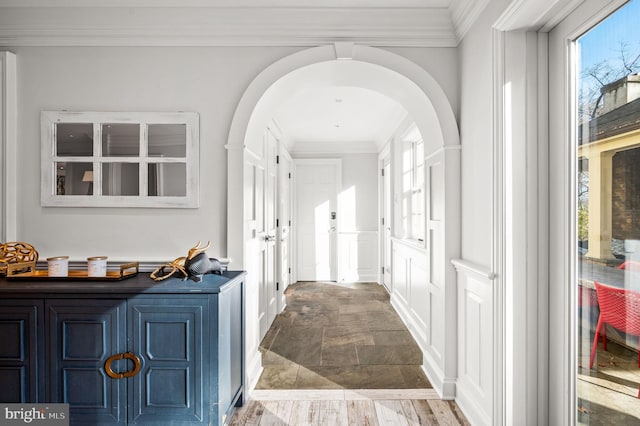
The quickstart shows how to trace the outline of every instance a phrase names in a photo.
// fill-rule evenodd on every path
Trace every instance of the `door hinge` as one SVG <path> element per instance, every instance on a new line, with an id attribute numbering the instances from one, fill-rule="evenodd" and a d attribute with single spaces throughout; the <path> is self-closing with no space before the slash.
<path id="1" fill-rule="evenodd" d="M 291 220 L 289 220 L 288 223 L 289 226 L 293 225 L 292 224 Z"/>
<path id="2" fill-rule="evenodd" d="M 276 158 L 276 164 L 279 164 L 279 155 L 277 155 Z"/>
<path id="3" fill-rule="evenodd" d="M 385 217 L 381 218 L 381 223 L 383 226 L 385 222 L 384 218 Z"/>
<path id="4" fill-rule="evenodd" d="M 288 272 L 290 275 L 292 271 L 290 267 L 288 268 Z"/>
<path id="5" fill-rule="evenodd" d="M 276 219 L 276 228 L 279 227 L 279 219 Z"/>
<path id="6" fill-rule="evenodd" d="M 381 273 L 384 274 L 384 267 L 381 267 Z"/>
<path id="7" fill-rule="evenodd" d="M 292 174 L 290 173 L 288 173 L 288 178 L 291 179 L 292 178 Z"/>
<path id="8" fill-rule="evenodd" d="M 381 176 L 384 176 L 384 169 L 381 169 Z"/>
<path id="9" fill-rule="evenodd" d="M 276 291 L 279 291 L 279 282 L 276 282 Z"/>

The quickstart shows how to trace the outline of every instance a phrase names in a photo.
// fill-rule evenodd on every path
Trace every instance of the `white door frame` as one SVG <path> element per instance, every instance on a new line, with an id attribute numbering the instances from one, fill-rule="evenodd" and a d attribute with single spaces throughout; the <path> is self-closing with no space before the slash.
<path id="1" fill-rule="evenodd" d="M 10 52 L 0 52 L 0 242 L 17 241 L 17 175 L 18 171 L 17 150 L 17 80 L 16 54 Z"/>
<path id="2" fill-rule="evenodd" d="M 576 187 L 574 182 L 577 146 L 576 138 L 574 85 L 572 68 L 575 64 L 575 54 L 572 41 L 601 21 L 623 4 L 627 0 L 612 0 L 607 2 L 599 1 L 585 1 L 551 31 L 549 39 L 549 90 L 550 143 L 549 148 L 549 180 L 555 183 L 549 192 L 549 290 L 549 320 L 551 325 L 549 340 L 549 374 L 550 424 L 575 424 L 577 419 L 577 371 L 575 366 L 577 358 L 576 316 L 577 296 L 577 287 L 570 284 L 576 282 L 576 249 L 577 245 L 575 213 Z"/>
<path id="3" fill-rule="evenodd" d="M 294 186 L 293 179 L 294 172 L 293 161 L 290 155 L 286 150 L 281 140 L 279 140 L 278 184 L 277 215 L 279 222 L 277 244 L 277 255 L 278 269 L 277 276 L 280 282 L 278 289 L 278 312 L 282 312 L 286 306 L 286 301 L 285 292 L 289 284 L 293 283 L 292 279 L 293 275 L 292 255 L 295 251 L 293 220 L 293 190 Z M 283 270 L 283 262 L 284 250 L 287 254 L 288 264 Z M 288 218 L 282 211 L 288 209 Z M 285 186 L 289 187 L 285 192 Z M 286 241 L 286 247 L 284 247 L 284 241 Z M 283 194 L 287 194 L 286 199 Z"/>
<path id="4" fill-rule="evenodd" d="M 378 159 L 378 174 L 379 212 L 378 216 L 379 232 L 379 257 L 378 265 L 380 266 L 378 282 L 386 287 L 388 292 L 392 292 L 391 282 L 387 283 L 384 280 L 385 274 L 390 274 L 392 271 L 386 271 L 385 266 L 385 261 L 386 257 L 390 257 L 392 253 L 386 251 L 386 245 L 385 229 L 390 227 L 393 233 L 393 199 L 388 200 L 390 204 L 389 208 L 390 214 L 386 217 L 385 204 L 385 178 L 388 178 L 391 182 L 389 190 L 391 191 L 390 198 L 393 194 L 393 172 L 391 169 L 388 176 L 382 176 L 382 172 L 388 164 L 391 168 L 392 161 L 391 141 L 383 149 L 379 154 Z"/>

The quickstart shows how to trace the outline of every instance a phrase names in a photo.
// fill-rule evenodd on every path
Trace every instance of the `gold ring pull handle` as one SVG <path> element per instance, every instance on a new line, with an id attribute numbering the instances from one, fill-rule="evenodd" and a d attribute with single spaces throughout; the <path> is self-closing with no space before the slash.
<path id="1" fill-rule="evenodd" d="M 108 358 L 105 363 L 104 367 L 106 374 L 110 377 L 114 379 L 120 379 L 134 376 L 140 372 L 141 366 L 141 362 L 139 357 L 131 352 L 123 353 L 116 354 Z M 123 359 L 131 359 L 134 363 L 134 369 L 123 373 L 117 373 L 112 370 L 111 365 L 114 361 Z"/>

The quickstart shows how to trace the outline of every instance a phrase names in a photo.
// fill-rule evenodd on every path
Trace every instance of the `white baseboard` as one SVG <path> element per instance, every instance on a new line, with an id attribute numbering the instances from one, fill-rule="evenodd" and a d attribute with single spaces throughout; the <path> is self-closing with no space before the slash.
<path id="1" fill-rule="evenodd" d="M 263 370 L 261 353 L 258 351 L 254 351 L 256 352 L 252 354 L 245 359 L 247 360 L 245 368 L 245 390 L 246 394 L 250 395 L 255 388 Z"/>
<path id="2" fill-rule="evenodd" d="M 458 386 L 455 401 L 471 424 L 476 425 L 491 425 L 491 419 L 487 414 L 485 409 L 477 404 L 477 400 L 465 392 L 465 386 Z"/>
<path id="3" fill-rule="evenodd" d="M 434 389 L 443 400 L 453 400 L 456 396 L 456 382 L 455 378 L 446 378 L 442 370 L 429 354 L 425 333 L 416 322 L 406 305 L 403 299 L 395 293 L 391 295 L 391 303 L 403 322 L 406 326 L 420 348 L 423 355 L 423 363 L 422 368 Z"/>

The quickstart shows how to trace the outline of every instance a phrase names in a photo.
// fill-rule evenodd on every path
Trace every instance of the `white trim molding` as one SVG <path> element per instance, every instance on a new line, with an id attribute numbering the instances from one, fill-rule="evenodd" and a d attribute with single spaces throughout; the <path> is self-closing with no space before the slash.
<path id="1" fill-rule="evenodd" d="M 466 260 L 460 259 L 454 259 L 450 261 L 456 268 L 457 272 L 470 272 L 488 280 L 493 280 L 498 276 L 488 268 Z"/>
<path id="2" fill-rule="evenodd" d="M 347 6 L 275 7 L 252 5 L 248 7 L 227 5 L 222 7 L 210 6 L 210 1 L 207 6 L 191 7 L 156 7 L 149 4 L 117 7 L 86 7 L 78 4 L 61 7 L 0 7 L 0 46 L 252 46 L 314 46 L 336 41 L 352 41 L 379 46 L 454 47 L 457 41 L 449 10 L 443 7 L 351 7 Z"/>
<path id="3" fill-rule="evenodd" d="M 17 237 L 17 170 L 18 166 L 17 157 L 17 79 L 16 56 L 13 52 L 0 52 L 0 242 L 16 241 Z"/>
<path id="4" fill-rule="evenodd" d="M 495 390 L 500 386 L 495 381 L 493 362 L 495 355 L 495 347 L 494 342 L 497 336 L 493 328 L 493 317 L 495 309 L 493 298 L 495 273 L 491 272 L 489 268 L 463 259 L 455 259 L 450 262 L 455 266 L 457 274 L 457 340 L 458 344 L 456 394 L 456 401 L 472 424 L 483 425 L 500 424 L 494 421 L 493 404 Z"/>

